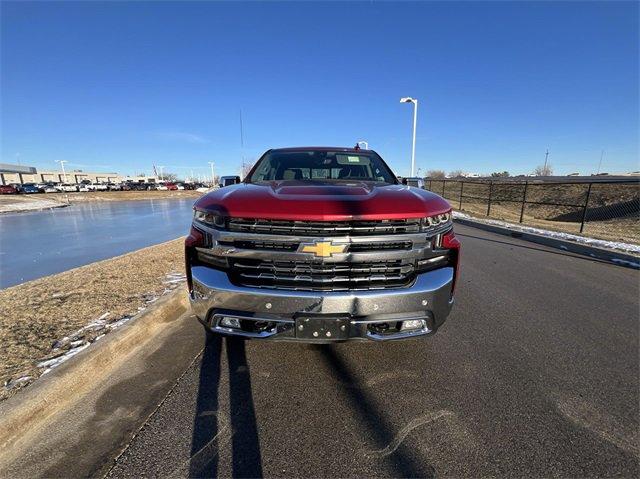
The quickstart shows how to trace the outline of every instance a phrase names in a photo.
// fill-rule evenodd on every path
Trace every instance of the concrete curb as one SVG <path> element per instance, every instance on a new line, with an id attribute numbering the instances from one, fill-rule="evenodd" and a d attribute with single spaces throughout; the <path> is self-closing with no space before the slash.
<path id="1" fill-rule="evenodd" d="M 154 336 L 171 322 L 177 319 L 189 309 L 188 296 L 183 286 L 157 301 L 131 320 L 58 367 L 22 391 L 0 404 L 0 449 L 3 455 L 40 430 L 59 411 L 68 407 L 91 389 L 92 385 L 106 377 L 126 360 L 128 354 L 153 340 Z"/>
<path id="2" fill-rule="evenodd" d="M 520 231 L 500 226 L 488 224 L 464 218 L 455 218 L 454 221 L 460 224 L 516 238 L 578 254 L 588 256 L 595 259 L 605 260 L 617 265 L 627 267 L 634 269 L 640 269 L 636 264 L 640 264 L 640 258 L 634 255 L 577 243 L 571 241 L 548 237 L 533 233 Z"/>

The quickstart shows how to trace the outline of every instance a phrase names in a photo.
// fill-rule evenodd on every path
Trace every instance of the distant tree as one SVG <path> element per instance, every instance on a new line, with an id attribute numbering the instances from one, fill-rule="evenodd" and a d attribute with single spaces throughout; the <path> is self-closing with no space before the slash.
<path id="1" fill-rule="evenodd" d="M 502 172 L 495 172 L 491 173 L 491 177 L 495 177 L 502 178 L 510 177 L 510 175 L 508 171 L 504 171 Z"/>
<path id="2" fill-rule="evenodd" d="M 255 163 L 256 159 L 252 159 L 252 160 L 244 160 L 241 166 L 242 177 L 244 180 L 249 173 L 253 167 Z"/>
<path id="3" fill-rule="evenodd" d="M 449 173 L 449 177 L 452 178 L 460 178 L 464 177 L 464 172 L 461 170 L 454 170 Z"/>
<path id="4" fill-rule="evenodd" d="M 537 176 L 552 176 L 553 174 L 553 169 L 551 164 L 547 163 L 545 167 L 545 165 L 541 165 L 537 166 L 534 170 L 534 175 Z"/>
<path id="5" fill-rule="evenodd" d="M 431 170 L 427 171 L 426 176 L 427 178 L 436 179 L 444 179 L 446 176 L 444 171 L 440 170 Z"/>
<path id="6" fill-rule="evenodd" d="M 167 172 L 163 172 L 162 175 L 162 179 L 165 181 L 171 182 L 175 182 L 178 181 L 178 175 L 175 173 Z"/>

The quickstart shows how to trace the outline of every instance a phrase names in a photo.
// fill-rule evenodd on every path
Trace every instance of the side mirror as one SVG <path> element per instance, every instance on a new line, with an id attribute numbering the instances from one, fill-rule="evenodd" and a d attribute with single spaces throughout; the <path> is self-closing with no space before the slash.
<path id="1" fill-rule="evenodd" d="M 239 176 L 235 176 L 234 180 L 234 184 L 238 184 L 241 183 L 241 180 Z"/>

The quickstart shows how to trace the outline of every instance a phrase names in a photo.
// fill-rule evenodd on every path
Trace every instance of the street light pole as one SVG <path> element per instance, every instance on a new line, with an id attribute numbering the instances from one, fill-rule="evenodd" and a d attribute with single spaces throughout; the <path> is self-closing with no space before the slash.
<path id="1" fill-rule="evenodd" d="M 158 168 L 160 171 L 160 181 L 164 180 L 163 179 L 163 170 L 165 166 L 158 166 Z"/>
<path id="2" fill-rule="evenodd" d="M 214 162 L 208 162 L 210 166 L 211 170 L 211 181 L 213 187 L 215 183 L 214 166 Z"/>
<path id="3" fill-rule="evenodd" d="M 64 179 L 64 183 L 68 183 L 66 174 L 64 166 L 64 163 L 68 162 L 68 160 L 56 160 L 56 162 L 60 163 L 63 174 Z"/>
<path id="4" fill-rule="evenodd" d="M 413 124 L 412 152 L 411 169 L 411 177 L 415 176 L 414 175 L 415 169 L 415 150 L 416 138 L 417 116 L 418 100 L 410 97 L 405 97 L 400 100 L 401 103 L 413 103 L 414 107 Z"/>

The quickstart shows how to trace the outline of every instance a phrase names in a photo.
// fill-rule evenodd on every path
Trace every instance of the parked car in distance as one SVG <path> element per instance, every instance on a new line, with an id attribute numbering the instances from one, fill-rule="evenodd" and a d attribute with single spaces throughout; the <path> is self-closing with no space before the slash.
<path id="1" fill-rule="evenodd" d="M 56 193 L 60 191 L 56 188 L 56 184 L 52 183 L 45 183 L 42 188 L 44 193 Z"/>
<path id="2" fill-rule="evenodd" d="M 158 189 L 158 184 L 150 182 L 151 183 L 147 183 L 144 185 L 146 190 L 154 190 L 154 191 Z"/>
<path id="3" fill-rule="evenodd" d="M 43 190 L 33 183 L 27 183 L 23 184 L 21 189 L 21 193 L 26 194 L 30 194 L 39 193 L 43 192 Z"/>
<path id="4" fill-rule="evenodd" d="M 118 191 L 122 190 L 122 188 L 121 184 L 113 183 L 114 182 L 110 182 L 106 184 L 108 190 L 111 191 Z"/>
<path id="5" fill-rule="evenodd" d="M 165 191 L 169 190 L 173 191 L 178 190 L 178 186 L 174 183 L 172 182 L 166 182 L 158 184 L 157 189 L 160 190 Z"/>
<path id="6" fill-rule="evenodd" d="M 75 192 L 79 191 L 78 189 L 78 185 L 75 184 L 63 183 L 61 184 L 60 184 L 55 187 L 58 191 L 63 192 Z"/>
<path id="7" fill-rule="evenodd" d="M 415 177 L 407 177 L 402 179 L 402 183 L 407 185 L 410 186 L 424 189 L 424 182 L 423 178 Z"/>
<path id="8" fill-rule="evenodd" d="M 221 188 L 224 187 L 240 183 L 240 177 L 238 176 L 221 176 L 219 180 L 219 185 Z"/>
<path id="9" fill-rule="evenodd" d="M 186 188 L 183 182 L 178 182 L 174 184 L 176 186 L 178 190 L 185 190 Z"/>
<path id="10" fill-rule="evenodd" d="M 108 188 L 107 184 L 97 182 L 94 182 L 90 183 L 86 183 L 84 184 L 86 189 L 81 190 L 83 191 L 106 191 Z"/>
<path id="11" fill-rule="evenodd" d="M 18 189 L 13 186 L 14 185 L 0 185 L 0 194 L 17 194 L 19 193 Z"/>

